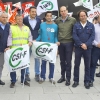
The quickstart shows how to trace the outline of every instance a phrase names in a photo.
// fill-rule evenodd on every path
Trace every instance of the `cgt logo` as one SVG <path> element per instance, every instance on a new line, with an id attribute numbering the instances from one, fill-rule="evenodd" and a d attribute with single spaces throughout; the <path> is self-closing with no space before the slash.
<path id="1" fill-rule="evenodd" d="M 41 45 L 36 48 L 36 54 L 41 57 L 47 56 L 44 54 L 48 53 L 48 55 L 51 51 L 52 53 L 53 48 L 47 48 L 51 46 L 49 43 L 45 43 Z"/>
<path id="2" fill-rule="evenodd" d="M 20 52 L 20 53 L 16 51 L 22 51 L 24 49 L 21 47 L 16 49 L 12 52 L 12 53 L 10 57 L 9 62 L 10 66 L 14 68 L 18 66 L 21 62 L 22 60 L 20 59 L 24 58 L 27 52 L 27 51 Z M 17 62 L 17 64 L 13 64 L 12 62 Z"/>
<path id="3" fill-rule="evenodd" d="M 50 1 L 43 1 L 41 4 L 43 5 L 39 6 L 43 9 L 48 10 L 52 10 L 54 6 L 52 2 Z"/>

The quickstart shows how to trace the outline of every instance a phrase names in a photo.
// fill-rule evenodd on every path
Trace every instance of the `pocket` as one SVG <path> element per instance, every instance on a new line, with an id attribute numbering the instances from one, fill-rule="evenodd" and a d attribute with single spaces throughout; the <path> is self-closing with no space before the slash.
<path id="1" fill-rule="evenodd" d="M 87 34 L 91 34 L 92 30 L 92 28 L 87 28 L 86 31 Z"/>

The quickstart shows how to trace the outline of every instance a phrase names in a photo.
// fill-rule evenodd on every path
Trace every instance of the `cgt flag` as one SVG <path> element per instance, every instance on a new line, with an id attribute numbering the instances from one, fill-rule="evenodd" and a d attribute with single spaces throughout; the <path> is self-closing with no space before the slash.
<path id="1" fill-rule="evenodd" d="M 32 50 L 33 54 L 33 57 L 36 58 L 37 58 L 48 61 L 52 63 L 56 63 L 56 59 L 57 51 L 58 46 L 57 45 L 53 43 L 41 42 L 33 42 Z"/>
<path id="2" fill-rule="evenodd" d="M 19 69 L 23 69 L 29 67 L 30 66 L 29 53 L 29 46 L 27 45 L 22 45 L 24 46 L 20 46 L 16 48 L 11 49 L 6 51 L 5 56 L 5 63 L 7 66 L 10 72 L 11 72 L 15 71 Z"/>
<path id="3" fill-rule="evenodd" d="M 58 5 L 57 0 L 41 0 L 38 5 L 37 8 L 37 14 L 38 16 L 47 11 L 58 11 Z"/>

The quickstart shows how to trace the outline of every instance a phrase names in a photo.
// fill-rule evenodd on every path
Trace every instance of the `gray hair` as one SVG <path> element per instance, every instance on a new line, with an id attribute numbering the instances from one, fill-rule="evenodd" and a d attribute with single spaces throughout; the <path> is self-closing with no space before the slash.
<path id="1" fill-rule="evenodd" d="M 6 14 L 8 17 L 8 14 L 4 11 L 2 12 L 0 12 L 0 18 L 2 14 Z"/>

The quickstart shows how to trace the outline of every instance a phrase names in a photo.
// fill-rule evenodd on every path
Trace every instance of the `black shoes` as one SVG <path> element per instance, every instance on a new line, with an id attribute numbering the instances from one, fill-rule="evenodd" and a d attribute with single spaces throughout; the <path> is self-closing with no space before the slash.
<path id="1" fill-rule="evenodd" d="M 10 88 L 14 88 L 15 84 L 13 81 L 10 85 Z"/>
<path id="2" fill-rule="evenodd" d="M 98 73 L 96 73 L 96 77 L 100 77 L 100 72 Z"/>
<path id="3" fill-rule="evenodd" d="M 38 81 L 39 83 L 40 77 L 39 75 L 35 75 L 35 79 L 37 83 Z"/>
<path id="4" fill-rule="evenodd" d="M 65 78 L 61 77 L 57 82 L 57 83 L 61 83 L 65 81 Z"/>
<path id="5" fill-rule="evenodd" d="M 25 80 L 28 81 L 30 81 L 30 78 L 28 74 L 25 75 Z"/>
<path id="6" fill-rule="evenodd" d="M 70 81 L 66 80 L 66 81 L 65 85 L 68 86 L 70 85 Z"/>
<path id="7" fill-rule="evenodd" d="M 79 85 L 79 82 L 74 82 L 72 86 L 73 87 L 75 88 L 76 87 Z"/>
<path id="8" fill-rule="evenodd" d="M 93 81 L 90 81 L 89 85 L 90 83 L 90 87 L 93 87 Z"/>
<path id="9" fill-rule="evenodd" d="M 84 85 L 86 89 L 90 89 L 90 84 L 91 83 L 87 82 L 85 83 L 84 84 Z"/>
<path id="10" fill-rule="evenodd" d="M 24 85 L 31 87 L 30 86 L 30 82 L 29 84 L 26 80 L 24 83 Z"/>
<path id="11" fill-rule="evenodd" d="M 5 85 L 5 83 L 4 82 L 0 80 L 0 85 Z"/>

